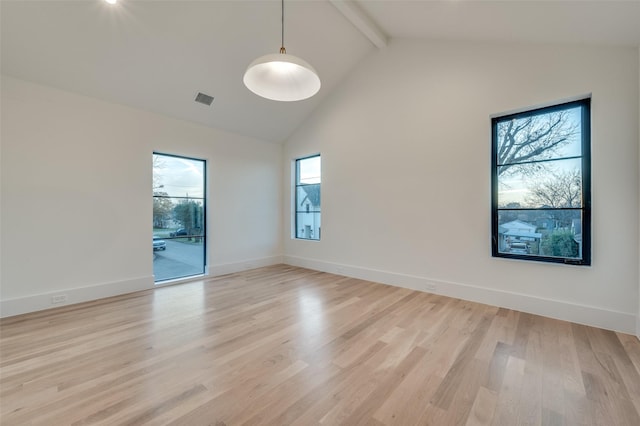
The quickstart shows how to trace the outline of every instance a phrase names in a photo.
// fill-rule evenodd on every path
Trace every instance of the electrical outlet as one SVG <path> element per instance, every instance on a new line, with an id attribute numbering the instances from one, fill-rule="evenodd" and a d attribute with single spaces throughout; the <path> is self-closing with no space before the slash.
<path id="1" fill-rule="evenodd" d="M 67 301 L 67 295 L 63 295 L 65 294 L 61 295 L 56 295 L 51 297 L 51 304 L 57 304 L 66 303 Z"/>

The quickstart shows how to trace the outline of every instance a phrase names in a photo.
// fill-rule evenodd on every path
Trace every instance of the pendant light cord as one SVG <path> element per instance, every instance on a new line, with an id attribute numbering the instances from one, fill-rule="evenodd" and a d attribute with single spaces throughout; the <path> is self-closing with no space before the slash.
<path id="1" fill-rule="evenodd" d="M 286 50 L 284 46 L 284 0 L 281 0 L 281 44 L 280 53 L 282 54 L 286 54 Z"/>

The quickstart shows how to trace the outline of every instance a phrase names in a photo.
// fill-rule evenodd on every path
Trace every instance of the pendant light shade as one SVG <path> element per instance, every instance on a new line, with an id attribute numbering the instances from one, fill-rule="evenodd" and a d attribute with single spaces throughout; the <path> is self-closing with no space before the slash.
<path id="1" fill-rule="evenodd" d="M 316 94 L 322 85 L 315 69 L 305 61 L 295 56 L 284 53 L 266 55 L 258 58 L 249 65 L 243 80 L 246 87 L 254 93 L 265 98 L 278 101 L 294 101 L 306 99 Z"/>
<path id="2" fill-rule="evenodd" d="M 295 56 L 286 53 L 284 46 L 284 0 L 282 0 L 282 46 L 279 53 L 266 55 L 258 58 L 251 63 L 244 74 L 243 82 L 247 88 L 257 95 L 271 100 L 282 101 L 296 101 L 306 99 L 316 94 L 322 85 L 314 68 L 307 62 Z"/>

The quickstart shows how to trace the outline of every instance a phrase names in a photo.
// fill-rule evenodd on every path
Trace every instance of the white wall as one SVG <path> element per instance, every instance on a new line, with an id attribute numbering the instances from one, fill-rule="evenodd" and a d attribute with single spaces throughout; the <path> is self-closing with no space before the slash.
<path id="1" fill-rule="evenodd" d="M 152 232 L 152 151 L 202 158 L 208 161 L 209 272 L 213 275 L 281 261 L 281 212 L 282 146 L 248 138 L 3 76 L 2 80 L 1 233 L 2 237 L 0 297 L 3 316 L 51 307 L 50 295 L 67 293 L 70 303 L 153 287 Z"/>
<path id="2" fill-rule="evenodd" d="M 636 319 L 636 336 L 640 339 L 640 272 L 639 274 L 639 289 L 638 294 L 639 298 L 638 301 L 638 311 Z M 640 47 L 638 50 L 639 64 L 639 70 L 638 77 L 640 82 Z M 640 108 L 639 106 L 638 121 L 639 129 L 640 127 Z M 640 270 L 640 254 L 639 252 L 638 267 Z M 639 131 L 638 143 L 640 147 L 640 130 Z M 640 169 L 640 157 L 639 155 L 638 164 L 638 169 Z M 639 84 L 639 104 L 640 105 L 640 87 L 640 83 Z M 640 237 L 637 243 L 640 244 Z M 639 192 L 640 190 L 640 183 L 639 185 Z M 640 180 L 640 175 L 639 178 Z"/>
<path id="3" fill-rule="evenodd" d="M 465 43 L 394 40 L 364 61 L 285 144 L 285 163 L 298 156 L 319 152 L 322 156 L 322 241 L 318 243 L 289 239 L 290 217 L 286 216 L 284 250 L 286 262 L 407 287 L 424 290 L 632 333 L 638 309 L 639 209 L 638 146 L 638 49 Z M 580 267 L 499 259 L 490 257 L 490 114 L 549 103 L 592 92 L 593 266 Z M 290 164 L 284 164 L 285 212 L 290 210 Z"/>

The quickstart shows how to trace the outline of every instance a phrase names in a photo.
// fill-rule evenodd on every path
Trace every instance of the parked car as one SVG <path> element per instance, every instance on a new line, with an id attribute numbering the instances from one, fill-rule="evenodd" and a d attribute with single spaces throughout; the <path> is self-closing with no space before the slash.
<path id="1" fill-rule="evenodd" d="M 187 236 L 188 234 L 187 230 L 183 228 L 181 228 L 173 232 L 170 233 L 170 237 L 176 237 L 183 236 Z"/>
<path id="2" fill-rule="evenodd" d="M 525 243 L 515 242 L 517 243 L 511 243 L 509 252 L 515 254 L 529 254 L 529 248 L 527 244 Z"/>
<path id="3" fill-rule="evenodd" d="M 157 251 L 162 250 L 162 251 L 166 250 L 166 242 L 160 237 L 153 236 L 153 251 Z"/>

